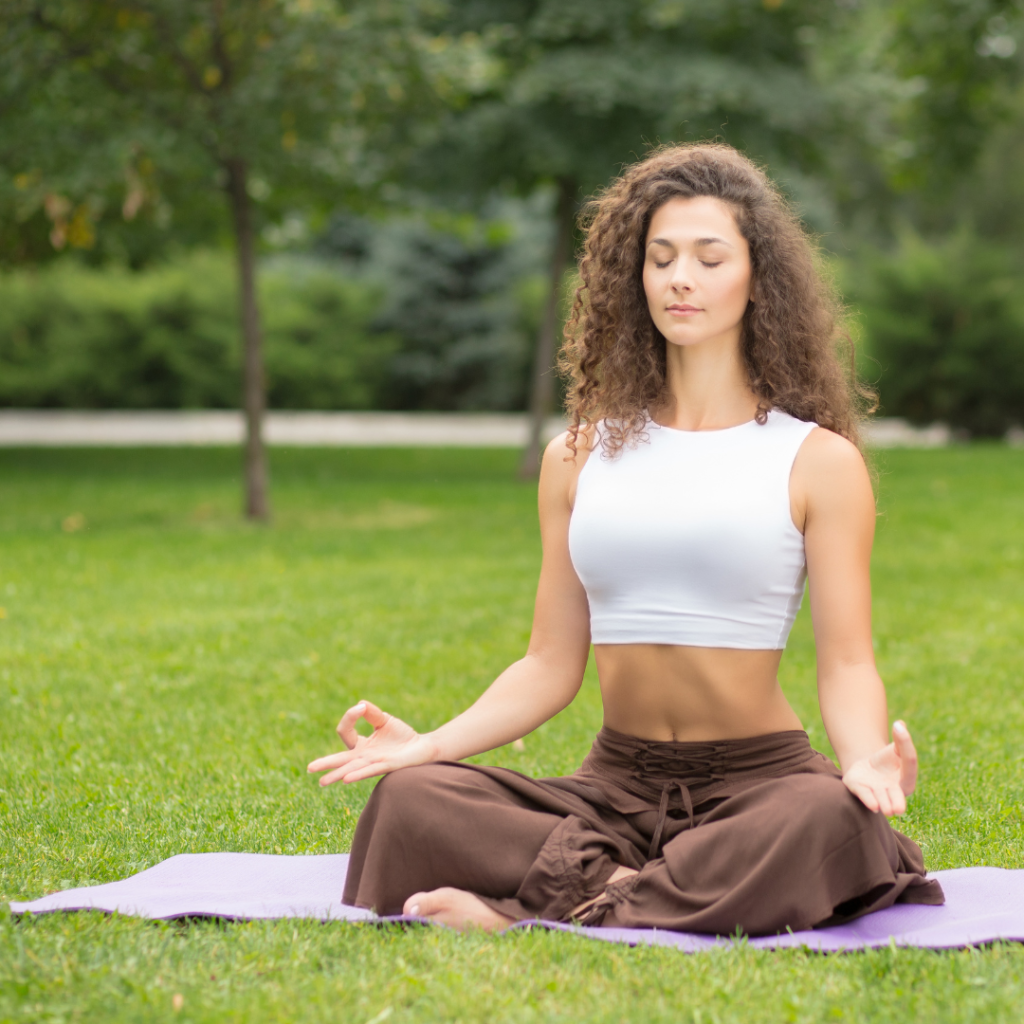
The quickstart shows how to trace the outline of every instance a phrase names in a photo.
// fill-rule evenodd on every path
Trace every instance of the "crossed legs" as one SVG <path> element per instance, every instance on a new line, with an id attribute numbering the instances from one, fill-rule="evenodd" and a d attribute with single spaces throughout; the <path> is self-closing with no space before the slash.
<path id="1" fill-rule="evenodd" d="M 679 823 L 656 860 L 644 861 L 648 837 L 634 823 L 656 815 L 610 816 L 554 785 L 499 770 L 479 770 L 463 765 L 440 763 L 399 770 L 381 780 L 361 817 L 353 846 L 343 902 L 388 914 L 409 913 L 460 928 L 499 929 L 524 918 L 573 919 L 622 927 L 654 927 L 730 935 L 738 927 L 752 935 L 812 927 L 838 915 L 846 918 L 891 904 L 907 886 L 894 833 L 881 815 L 869 813 L 833 774 L 801 773 L 768 779 L 709 806 L 692 830 Z"/>

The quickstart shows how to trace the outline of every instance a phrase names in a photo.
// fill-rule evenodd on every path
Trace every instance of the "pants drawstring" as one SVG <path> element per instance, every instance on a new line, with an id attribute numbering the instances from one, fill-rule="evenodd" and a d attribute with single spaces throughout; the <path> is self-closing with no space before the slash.
<path id="1" fill-rule="evenodd" d="M 678 789 L 682 800 L 683 806 L 688 816 L 689 829 L 694 829 L 695 823 L 693 805 L 689 788 L 682 782 L 676 778 L 665 783 L 662 789 L 656 826 L 652 838 L 648 855 L 649 860 L 655 860 L 659 854 L 661 841 L 668 814 L 670 795 L 673 789 Z"/>

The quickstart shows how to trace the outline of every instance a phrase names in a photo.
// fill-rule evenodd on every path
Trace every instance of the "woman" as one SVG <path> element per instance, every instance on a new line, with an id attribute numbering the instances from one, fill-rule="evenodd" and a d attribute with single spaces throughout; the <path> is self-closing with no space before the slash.
<path id="1" fill-rule="evenodd" d="M 909 731 L 898 721 L 888 742 L 886 699 L 871 644 L 869 567 L 875 512 L 870 478 L 858 448 L 854 397 L 834 353 L 835 305 L 816 270 L 813 251 L 794 217 L 763 174 L 735 150 L 718 144 L 663 148 L 631 168 L 593 203 L 563 364 L 573 381 L 567 401 L 573 426 L 546 449 L 539 488 L 543 560 L 529 649 L 465 713 L 424 736 L 365 700 L 346 712 L 337 729 L 348 750 L 311 763 L 324 785 L 382 776 L 357 826 L 344 897 L 348 904 L 492 930 L 531 917 L 606 925 L 754 935 L 837 923 L 898 902 L 942 903 L 941 887 L 925 877 L 920 848 L 891 828 L 885 817 L 904 813 L 918 764 Z M 592 642 L 604 705 L 604 725 L 582 767 L 571 777 L 534 780 L 510 770 L 458 763 L 528 733 L 570 704 L 579 688 Z M 777 668 L 808 576 L 822 717 L 842 770 L 814 750 L 777 682 Z M 374 727 L 367 739 L 353 728 L 360 717 Z"/>

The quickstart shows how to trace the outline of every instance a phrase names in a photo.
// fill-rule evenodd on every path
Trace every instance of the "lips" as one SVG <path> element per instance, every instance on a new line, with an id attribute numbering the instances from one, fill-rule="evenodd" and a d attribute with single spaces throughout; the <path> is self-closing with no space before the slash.
<path id="1" fill-rule="evenodd" d="M 667 307 L 667 312 L 678 313 L 694 313 L 702 311 L 699 307 L 696 307 L 689 304 L 675 304 Z"/>

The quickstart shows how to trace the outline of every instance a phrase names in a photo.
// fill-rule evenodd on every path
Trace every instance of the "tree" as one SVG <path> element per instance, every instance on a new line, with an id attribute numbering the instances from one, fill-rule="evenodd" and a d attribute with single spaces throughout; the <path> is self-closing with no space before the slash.
<path id="1" fill-rule="evenodd" d="M 344 6 L 334 0 L 5 0 L 3 14 L 9 30 L 7 78 L 16 99 L 0 111 L 10 132 L 0 152 L 14 182 L 46 195 L 55 245 L 93 227 L 88 198 L 126 182 L 125 215 L 144 203 L 161 178 L 224 199 L 236 251 L 244 374 L 246 515 L 259 521 L 269 517 L 267 470 L 261 430 L 266 398 L 260 317 L 255 284 L 257 202 L 276 193 L 280 202 L 301 194 L 302 203 L 327 193 L 337 203 L 377 188 L 401 153 L 406 129 L 436 104 L 439 91 L 457 94 L 460 47 L 436 46 L 424 29 L 424 5 L 418 0 L 357 0 Z M 439 64 L 438 50 L 448 50 L 446 61 Z M 31 134 L 36 142 L 19 146 Z"/>
<path id="2" fill-rule="evenodd" d="M 1018 138 L 1021 107 L 1018 91 L 1024 70 L 1024 13 L 1016 0 L 865 0 L 835 14 L 835 32 L 803 31 L 802 40 L 815 76 L 832 94 L 833 123 L 827 146 L 827 174 L 822 175 L 846 223 L 854 225 L 845 240 L 855 243 L 871 236 L 885 244 L 893 242 L 894 230 L 910 222 L 926 234 L 947 232 L 965 218 L 964 190 L 979 159 L 987 150 L 993 137 L 1009 126 Z"/>
<path id="3" fill-rule="evenodd" d="M 504 187 L 528 194 L 542 184 L 551 187 L 553 223 L 548 303 L 538 335 L 530 403 L 532 433 L 522 463 L 523 476 L 537 473 L 542 423 L 554 402 L 553 366 L 563 277 L 573 249 L 575 215 L 581 198 L 607 182 L 621 166 L 641 156 L 650 143 L 720 137 L 781 168 L 803 173 L 824 165 L 818 141 L 828 121 L 829 97 L 813 83 L 799 31 L 829 24 L 833 9 L 810 0 L 792 2 L 737 0 L 692 5 L 650 0 L 465 0 L 452 7 L 452 32 L 473 31 L 486 41 L 501 70 L 464 107 L 453 111 L 415 168 L 420 175 L 431 173 L 437 185 L 466 194 Z"/>

